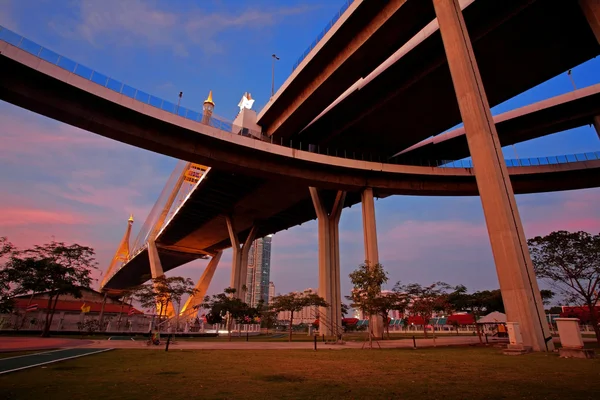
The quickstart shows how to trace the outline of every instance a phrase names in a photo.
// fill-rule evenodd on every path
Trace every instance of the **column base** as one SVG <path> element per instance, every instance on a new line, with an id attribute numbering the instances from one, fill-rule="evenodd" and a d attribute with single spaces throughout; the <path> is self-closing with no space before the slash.
<path id="1" fill-rule="evenodd" d="M 593 349 L 575 348 L 559 348 L 559 358 L 578 358 L 591 359 L 595 358 L 595 352 Z"/>
<path id="2" fill-rule="evenodd" d="M 509 344 L 505 350 L 503 352 L 504 355 L 522 355 L 533 352 L 532 351 L 532 347 L 530 346 L 518 345 L 513 345 Z"/>

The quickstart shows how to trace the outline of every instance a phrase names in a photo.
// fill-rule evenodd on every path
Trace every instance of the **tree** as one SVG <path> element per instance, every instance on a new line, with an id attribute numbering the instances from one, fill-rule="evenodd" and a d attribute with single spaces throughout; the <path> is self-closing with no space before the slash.
<path id="1" fill-rule="evenodd" d="M 163 317 L 163 313 L 166 317 L 169 305 L 177 304 L 176 314 L 178 317 L 181 306 L 181 302 L 184 295 L 193 295 L 198 292 L 194 287 L 194 282 L 190 279 L 177 276 L 173 277 L 167 277 L 164 275 L 151 279 L 151 283 L 141 285 L 135 289 L 135 296 L 144 308 L 158 308 L 158 316 L 159 322 Z M 178 320 L 176 328 L 178 330 Z"/>
<path id="2" fill-rule="evenodd" d="M 581 231 L 577 232 L 557 231 L 543 237 L 539 236 L 527 240 L 530 250 L 535 272 L 539 278 L 547 280 L 551 286 L 561 294 L 568 303 L 575 303 L 588 308 L 590 317 L 590 321 L 594 329 L 598 343 L 600 343 L 600 332 L 598 312 L 596 305 L 600 299 L 600 234 L 594 235 Z"/>
<path id="3" fill-rule="evenodd" d="M 341 313 L 342 317 L 345 317 L 349 312 L 349 306 L 342 302 L 341 305 Z"/>
<path id="4" fill-rule="evenodd" d="M 384 329 L 387 333 L 388 339 L 390 338 L 389 331 L 390 318 L 389 315 L 390 311 L 396 310 L 402 313 L 404 313 L 408 305 L 409 297 L 405 293 L 401 293 L 394 291 L 391 292 L 382 293 L 378 299 L 377 298 L 375 302 L 378 313 L 382 318 L 384 323 Z M 382 340 L 383 338 L 383 331 L 382 333 Z"/>
<path id="5" fill-rule="evenodd" d="M 427 337 L 427 331 L 426 326 L 431 319 L 435 311 L 445 311 L 449 309 L 448 296 L 449 285 L 443 282 L 437 282 L 427 286 L 423 286 L 419 284 L 413 284 L 403 285 L 398 282 L 393 290 L 406 294 L 410 302 L 408 309 L 411 315 L 420 317 L 423 320 L 425 337 Z"/>
<path id="6" fill-rule="evenodd" d="M 53 242 L 41 246 L 37 245 L 32 249 L 13 253 L 4 270 L 8 280 L 16 286 L 15 294 L 48 292 L 48 299 L 46 317 L 42 333 L 43 337 L 48 337 L 58 299 L 62 295 L 71 295 L 76 298 L 82 298 L 81 288 L 89 288 L 92 281 L 91 270 L 96 268 L 95 254 L 92 248 L 76 244 L 68 245 L 62 242 Z"/>
<path id="7" fill-rule="evenodd" d="M 261 326 L 267 329 L 267 336 L 269 333 L 269 329 L 271 329 L 276 325 L 277 321 L 277 313 L 271 310 L 267 309 L 262 309 L 261 312 Z"/>
<path id="8" fill-rule="evenodd" d="M 210 311 L 206 315 L 207 322 L 211 324 L 219 324 L 226 320 L 229 339 L 231 342 L 231 326 L 234 320 L 240 323 L 247 323 L 246 321 L 255 319 L 260 316 L 260 311 L 256 308 L 251 307 L 240 299 L 233 296 L 237 290 L 231 288 L 226 288 L 223 293 L 218 294 L 211 297 L 206 296 L 202 305 L 202 307 Z"/>
<path id="9" fill-rule="evenodd" d="M 543 289 L 539 291 L 544 305 L 550 305 L 551 300 L 555 295 L 555 293 L 553 291 L 545 289 Z"/>
<path id="10" fill-rule="evenodd" d="M 388 281 L 387 273 L 382 265 L 378 263 L 373 265 L 367 262 L 365 262 L 349 275 L 353 285 L 352 294 L 346 298 L 352 301 L 351 307 L 360 309 L 364 315 L 368 315 L 370 320 L 369 327 L 369 347 L 372 348 L 373 326 L 377 316 L 381 314 L 382 301 L 381 286 Z"/>
<path id="11" fill-rule="evenodd" d="M 16 249 L 8 240 L 6 237 L 0 237 L 0 313 L 11 313 L 14 308 L 14 302 L 13 298 L 14 294 L 11 288 L 11 284 L 5 264 L 7 258 L 11 256 Z"/>
<path id="12" fill-rule="evenodd" d="M 274 297 L 270 308 L 276 313 L 290 311 L 289 332 L 289 341 L 292 342 L 292 333 L 294 312 L 299 312 L 306 307 L 328 307 L 329 305 L 323 298 L 314 293 L 306 291 L 308 292 L 292 292 L 287 294 Z"/>

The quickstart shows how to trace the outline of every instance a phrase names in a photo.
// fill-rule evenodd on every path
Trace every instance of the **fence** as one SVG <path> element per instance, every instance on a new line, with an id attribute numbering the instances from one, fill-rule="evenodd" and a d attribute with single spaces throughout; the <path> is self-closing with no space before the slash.
<path id="1" fill-rule="evenodd" d="M 292 68 L 292 73 L 307 56 L 317 45 L 329 31 L 333 26 L 346 11 L 349 7 L 355 0 L 346 0 L 342 6 L 339 10 L 320 33 L 317 37 L 299 58 Z"/>

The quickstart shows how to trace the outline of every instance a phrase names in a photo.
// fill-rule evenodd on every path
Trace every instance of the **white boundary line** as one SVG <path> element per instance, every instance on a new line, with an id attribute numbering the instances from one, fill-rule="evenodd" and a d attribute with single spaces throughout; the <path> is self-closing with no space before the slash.
<path id="1" fill-rule="evenodd" d="M 27 354 L 18 356 L 8 357 L 4 358 L 0 358 L 0 362 L 4 360 L 14 359 L 23 357 L 27 357 L 36 355 L 52 353 L 54 352 L 72 349 L 73 348 L 59 348 L 61 349 L 56 349 L 54 350 L 36 353 Z M 26 350 L 17 350 L 20 351 L 36 351 L 36 349 L 28 350 L 24 349 Z M 38 350 L 42 350 L 44 349 L 40 349 Z"/>
<path id="2" fill-rule="evenodd" d="M 107 349 L 103 349 L 93 352 L 64 358 L 56 360 L 45 362 L 27 366 L 0 372 L 0 375 L 25 369 L 32 368 L 38 366 L 67 360 L 81 357 L 108 351 L 113 349 L 114 348 L 109 348 Z M 62 349 L 65 350 L 71 350 L 72 348 L 70 349 Z"/>

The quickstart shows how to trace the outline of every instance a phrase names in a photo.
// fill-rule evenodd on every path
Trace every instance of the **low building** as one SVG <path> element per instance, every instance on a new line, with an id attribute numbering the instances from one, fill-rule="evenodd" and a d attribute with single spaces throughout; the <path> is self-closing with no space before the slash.
<path id="1" fill-rule="evenodd" d="M 51 326 L 51 331 L 75 331 L 80 329 L 79 324 L 91 319 L 99 319 L 102 312 L 103 320 L 108 330 L 147 330 L 144 313 L 131 305 L 120 301 L 116 295 L 107 295 L 89 288 L 82 288 L 82 298 L 76 298 L 70 295 L 62 295 L 53 300 L 49 306 L 49 292 L 32 295 L 23 295 L 13 298 L 15 302 L 15 312 L 11 314 L 0 315 L 0 329 L 18 329 L 33 330 L 42 329 L 48 309 L 54 306 L 56 300 L 56 307 Z"/>

